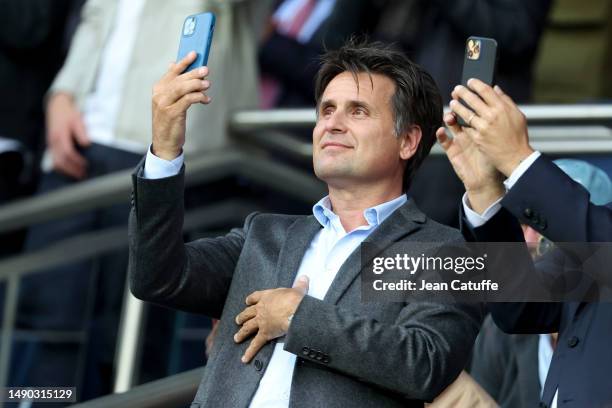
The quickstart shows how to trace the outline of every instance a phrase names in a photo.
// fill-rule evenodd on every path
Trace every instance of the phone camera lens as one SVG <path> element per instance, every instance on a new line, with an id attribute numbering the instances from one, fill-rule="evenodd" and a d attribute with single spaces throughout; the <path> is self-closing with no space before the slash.
<path id="1" fill-rule="evenodd" d="M 195 30 L 196 22 L 195 18 L 193 17 L 189 17 L 185 22 L 183 31 L 183 35 L 188 36 L 193 34 Z"/>

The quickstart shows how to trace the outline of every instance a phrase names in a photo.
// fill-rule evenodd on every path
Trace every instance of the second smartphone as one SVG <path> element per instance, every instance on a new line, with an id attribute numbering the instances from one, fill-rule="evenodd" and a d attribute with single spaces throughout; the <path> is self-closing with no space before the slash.
<path id="1" fill-rule="evenodd" d="M 497 59 L 497 43 L 495 39 L 489 38 L 472 36 L 467 39 L 466 46 L 461 84 L 467 87 L 467 81 L 471 78 L 476 78 L 491 86 L 494 84 L 495 78 Z M 467 126 L 460 116 L 457 122 L 462 126 Z M 470 108 L 464 101 L 460 101 L 467 107 Z"/>

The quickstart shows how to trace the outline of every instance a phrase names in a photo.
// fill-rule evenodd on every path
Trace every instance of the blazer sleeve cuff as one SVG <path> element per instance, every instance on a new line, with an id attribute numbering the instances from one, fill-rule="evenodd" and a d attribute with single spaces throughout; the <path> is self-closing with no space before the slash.
<path id="1" fill-rule="evenodd" d="M 182 166 L 178 174 L 168 177 L 157 179 L 150 179 L 144 178 L 144 168 L 145 158 L 143 158 L 137 167 L 132 176 L 134 199 L 137 203 L 147 203 L 147 207 L 151 207 L 158 203 L 177 202 L 184 194 L 184 179 L 185 165 Z"/>

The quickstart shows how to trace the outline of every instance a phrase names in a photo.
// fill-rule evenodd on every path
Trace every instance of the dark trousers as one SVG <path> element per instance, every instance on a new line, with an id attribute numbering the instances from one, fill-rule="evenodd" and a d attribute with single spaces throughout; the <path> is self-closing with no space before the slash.
<path id="1" fill-rule="evenodd" d="M 14 200 L 21 199 L 33 194 L 38 173 L 35 168 L 38 164 L 37 158 L 33 152 L 23 150 L 0 152 L 0 206 L 9 203 Z M 0 233 L 0 257 L 11 256 L 17 254 L 22 250 L 23 244 L 26 234 L 26 228 Z"/>
<path id="2" fill-rule="evenodd" d="M 128 258 L 127 248 L 103 254 L 97 257 L 64 265 L 25 277 L 21 283 L 16 327 L 23 335 L 16 339 L 10 379 L 12 384 L 26 386 L 77 386 L 80 400 L 110 392 L 113 357 L 125 283 Z M 129 213 L 129 203 L 125 203 L 76 214 L 65 218 L 36 225 L 29 230 L 25 246 L 26 251 L 35 251 L 55 242 L 84 233 L 113 227 L 126 226 Z M 93 178 L 135 166 L 143 156 L 95 144 L 82 152 L 88 161 L 88 178 Z M 72 179 L 53 172 L 43 175 L 38 194 L 43 194 L 78 182 Z"/>

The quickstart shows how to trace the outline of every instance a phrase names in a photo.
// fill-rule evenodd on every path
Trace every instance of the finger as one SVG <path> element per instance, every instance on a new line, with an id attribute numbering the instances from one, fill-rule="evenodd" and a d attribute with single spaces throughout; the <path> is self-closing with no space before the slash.
<path id="1" fill-rule="evenodd" d="M 256 291 L 247 296 L 246 300 L 245 298 L 245 303 L 248 305 L 253 305 L 259 302 L 264 291 Z"/>
<path id="2" fill-rule="evenodd" d="M 475 78 L 470 78 L 467 82 L 468 87 L 473 91 L 477 93 L 484 101 L 488 106 L 494 106 L 500 103 L 500 99 L 498 95 L 494 92 L 493 88 L 480 80 Z"/>
<path id="3" fill-rule="evenodd" d="M 182 112 L 186 111 L 192 104 L 205 102 L 210 98 L 201 92 L 193 92 L 185 95 L 173 104 L 174 107 Z"/>
<path id="4" fill-rule="evenodd" d="M 70 175 L 75 178 L 79 180 L 85 178 L 87 165 L 85 160 L 77 153 L 73 153 L 75 154 L 67 155 L 65 154 L 61 160 L 63 164 L 63 168 L 70 169 Z"/>
<path id="5" fill-rule="evenodd" d="M 308 276 L 304 275 L 303 275 L 298 278 L 293 287 L 293 288 L 298 290 L 305 295 L 308 291 L 309 287 L 309 280 Z"/>
<path id="6" fill-rule="evenodd" d="M 236 324 L 241 325 L 245 322 L 253 318 L 257 314 L 256 309 L 254 306 L 249 306 L 239 314 L 237 315 L 235 320 Z"/>
<path id="7" fill-rule="evenodd" d="M 452 112 L 448 112 L 450 113 L 445 114 L 443 118 L 443 120 L 446 125 L 447 130 L 450 132 L 453 137 L 459 134 L 463 129 L 458 123 L 456 115 Z M 446 133 L 445 131 L 445 135 L 448 136 Z"/>
<path id="8" fill-rule="evenodd" d="M 250 337 L 257 332 L 259 328 L 256 320 L 250 320 L 246 322 L 234 336 L 234 341 L 237 343 L 241 343 L 245 340 Z"/>
<path id="9" fill-rule="evenodd" d="M 74 140 L 75 136 L 71 133 L 69 138 L 63 138 L 59 140 L 59 144 L 60 156 L 63 156 L 63 159 L 68 161 L 72 163 L 76 166 L 81 168 L 85 168 L 87 164 L 86 159 L 77 151 L 75 147 Z"/>
<path id="10" fill-rule="evenodd" d="M 68 154 L 60 148 L 54 152 L 54 168 L 61 173 L 73 178 L 77 179 L 81 179 L 85 177 L 85 165 L 78 160 L 78 157 L 74 157 Z"/>
<path id="11" fill-rule="evenodd" d="M 78 167 L 76 167 L 70 162 L 64 158 L 64 156 L 53 152 L 53 169 L 57 172 L 72 178 L 77 179 L 81 179 L 82 177 L 81 172 Z"/>
<path id="12" fill-rule="evenodd" d="M 177 76 L 183 73 L 188 66 L 195 60 L 197 55 L 195 51 L 190 51 L 184 58 L 180 60 L 176 63 L 170 68 L 169 72 L 174 75 Z"/>
<path id="13" fill-rule="evenodd" d="M 513 108 L 518 109 L 518 108 L 512 99 L 506 94 L 504 92 L 498 85 L 495 85 L 494 90 L 500 97 L 504 103 Z"/>
<path id="14" fill-rule="evenodd" d="M 462 85 L 457 85 L 454 89 L 452 93 L 453 98 L 462 99 L 470 108 L 473 111 L 480 116 L 483 117 L 490 109 L 483 101 L 479 96 Z"/>
<path id="15" fill-rule="evenodd" d="M 201 79 L 199 80 L 205 79 L 209 74 L 209 70 L 207 66 L 203 66 L 203 67 L 198 68 L 182 74 L 176 78 L 188 80 L 189 79 Z"/>
<path id="16" fill-rule="evenodd" d="M 243 356 L 240 360 L 244 363 L 249 363 L 252 359 L 266 343 L 267 341 L 262 334 L 258 333 L 253 339 L 249 345 Z"/>
<path id="17" fill-rule="evenodd" d="M 77 144 L 82 147 L 86 147 L 90 146 L 91 142 L 87 134 L 85 125 L 81 116 L 79 114 L 74 120 L 72 128 L 75 139 Z"/>
<path id="18" fill-rule="evenodd" d="M 437 129 L 436 133 L 436 137 L 443 150 L 447 151 L 451 146 L 452 144 L 452 139 L 448 137 L 445 127 L 441 127 Z"/>
<path id="19" fill-rule="evenodd" d="M 444 114 L 443 119 L 444 123 L 448 126 L 452 126 L 456 124 L 457 124 L 457 120 L 456 116 L 453 112 L 449 112 Z"/>
<path id="20" fill-rule="evenodd" d="M 206 80 L 205 81 L 198 79 L 192 79 L 190 80 L 175 82 L 172 84 L 171 95 L 171 101 L 176 102 L 184 96 L 190 93 L 199 91 L 204 92 L 210 88 L 210 81 Z"/>
<path id="21" fill-rule="evenodd" d="M 463 119 L 465 123 L 473 127 L 477 121 L 482 120 L 474 112 L 463 105 L 463 104 L 456 100 L 452 100 L 449 105 L 452 111 L 457 115 Z M 453 134 L 455 131 L 453 128 Z"/>

